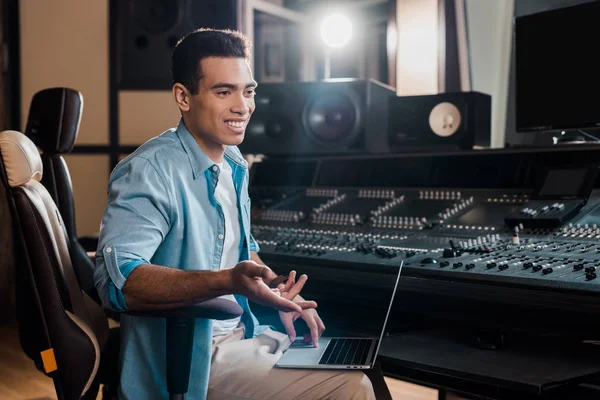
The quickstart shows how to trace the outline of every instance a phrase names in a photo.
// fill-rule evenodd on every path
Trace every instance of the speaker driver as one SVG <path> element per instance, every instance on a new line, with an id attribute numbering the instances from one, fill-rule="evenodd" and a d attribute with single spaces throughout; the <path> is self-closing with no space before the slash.
<path id="1" fill-rule="evenodd" d="M 461 124 L 461 114 L 457 107 L 453 104 L 448 102 L 443 102 L 436 105 L 432 110 L 429 117 L 429 122 L 431 130 L 437 135 L 441 137 L 449 137 L 456 133 Z"/>
<path id="2" fill-rule="evenodd" d="M 322 93 L 309 102 L 305 109 L 304 116 L 305 127 L 313 136 L 317 140 L 324 143 L 333 143 L 340 142 L 344 143 L 354 138 L 357 132 L 360 121 L 360 110 L 358 102 L 346 93 L 334 93 Z"/>
<path id="3" fill-rule="evenodd" d="M 178 24 L 180 17 L 180 13 L 182 9 L 181 4 L 184 0 L 134 0 L 131 4 L 132 9 L 131 14 L 135 16 L 137 22 L 140 28 L 150 34 L 157 34 L 167 32 L 171 30 Z"/>

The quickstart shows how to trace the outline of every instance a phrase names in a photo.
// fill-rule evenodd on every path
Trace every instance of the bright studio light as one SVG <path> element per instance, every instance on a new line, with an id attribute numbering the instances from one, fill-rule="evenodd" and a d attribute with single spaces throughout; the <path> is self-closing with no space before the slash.
<path id="1" fill-rule="evenodd" d="M 340 47 L 348 43 L 352 36 L 352 25 L 348 18 L 340 14 L 333 14 L 324 19 L 321 25 L 320 32 L 323 40 L 329 47 Z"/>

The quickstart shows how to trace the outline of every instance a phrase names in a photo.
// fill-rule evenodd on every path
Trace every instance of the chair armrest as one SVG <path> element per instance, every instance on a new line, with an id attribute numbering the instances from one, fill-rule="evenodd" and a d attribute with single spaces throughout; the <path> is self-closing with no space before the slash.
<path id="1" fill-rule="evenodd" d="M 87 252 L 96 252 L 96 251 L 98 244 L 98 236 L 79 236 L 78 240 L 80 244 L 85 250 Z"/>
<path id="2" fill-rule="evenodd" d="M 167 389 L 170 399 L 184 399 L 189 387 L 189 383 L 193 350 L 195 322 L 197 318 L 225 320 L 241 316 L 243 309 L 235 302 L 220 298 L 216 298 L 189 306 L 171 309 L 157 310 L 129 311 L 125 314 L 144 317 L 166 318 L 166 351 Z"/>
<path id="3" fill-rule="evenodd" d="M 235 302 L 219 298 L 215 298 L 189 306 L 171 309 L 153 310 L 129 311 L 125 312 L 125 314 L 136 316 L 145 317 L 170 318 L 202 318 L 224 320 L 238 317 L 242 315 L 243 309 Z"/>

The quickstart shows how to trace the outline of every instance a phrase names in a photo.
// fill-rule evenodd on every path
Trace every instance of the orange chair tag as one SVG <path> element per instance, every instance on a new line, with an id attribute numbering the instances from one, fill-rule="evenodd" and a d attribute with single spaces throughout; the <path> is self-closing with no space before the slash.
<path id="1" fill-rule="evenodd" d="M 53 349 L 51 348 L 46 350 L 45 350 L 40 353 L 42 358 L 42 360 L 46 374 L 57 370 L 57 365 Z"/>

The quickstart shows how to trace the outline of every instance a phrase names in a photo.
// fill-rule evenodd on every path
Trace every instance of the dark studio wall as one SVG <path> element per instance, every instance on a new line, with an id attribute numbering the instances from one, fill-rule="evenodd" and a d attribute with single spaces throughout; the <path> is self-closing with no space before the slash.
<path id="1" fill-rule="evenodd" d="M 517 133 L 516 130 L 515 98 L 516 94 L 515 83 L 516 68 L 515 55 L 514 30 L 513 31 L 513 43 L 511 52 L 510 71 L 509 79 L 507 115 L 506 126 L 506 134 L 505 139 L 506 143 L 514 146 L 525 145 L 552 145 L 552 133 Z M 581 4 L 596 0 L 515 0 L 514 15 L 516 17 L 547 11 L 559 8 Z"/>

